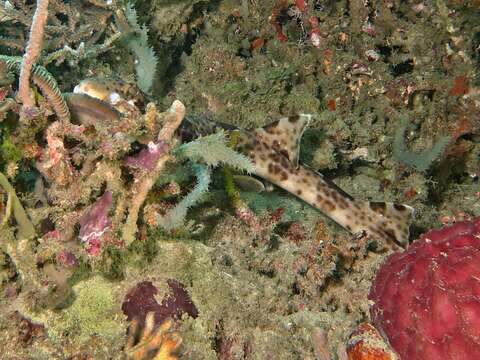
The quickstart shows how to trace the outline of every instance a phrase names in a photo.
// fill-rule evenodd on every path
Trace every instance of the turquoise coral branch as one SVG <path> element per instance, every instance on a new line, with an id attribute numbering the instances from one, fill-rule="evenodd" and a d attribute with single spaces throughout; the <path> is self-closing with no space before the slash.
<path id="1" fill-rule="evenodd" d="M 193 190 L 189 193 L 171 210 L 164 216 L 160 216 L 157 218 L 158 224 L 167 230 L 171 230 L 177 228 L 183 224 L 187 214 L 188 209 L 195 205 L 206 192 L 208 191 L 211 180 L 211 171 L 208 166 L 201 164 L 193 164 L 193 169 L 197 179 L 197 183 Z"/>
<path id="2" fill-rule="evenodd" d="M 423 172 L 428 170 L 436 159 L 442 155 L 452 138 L 451 136 L 441 136 L 430 149 L 415 153 L 407 150 L 404 141 L 404 135 L 408 125 L 408 117 L 402 116 L 399 124 L 395 131 L 393 143 L 393 157 L 399 162 Z"/>

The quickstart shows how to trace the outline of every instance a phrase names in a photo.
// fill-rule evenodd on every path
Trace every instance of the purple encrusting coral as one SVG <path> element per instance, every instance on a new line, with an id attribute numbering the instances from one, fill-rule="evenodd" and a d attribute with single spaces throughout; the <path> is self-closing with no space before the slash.
<path id="1" fill-rule="evenodd" d="M 149 281 L 144 281 L 139 283 L 128 292 L 122 305 L 122 311 L 127 316 L 130 321 L 136 318 L 142 325 L 148 312 L 155 312 L 155 324 L 161 323 L 168 318 L 180 318 L 184 312 L 194 318 L 198 317 L 198 310 L 191 299 L 183 284 L 178 281 L 170 278 L 167 282 L 170 289 L 170 294 L 164 298 L 160 305 L 154 297 L 158 293 L 158 289 Z"/>
<path id="2" fill-rule="evenodd" d="M 66 250 L 60 250 L 56 255 L 57 262 L 67 268 L 72 268 L 78 265 L 78 260 L 75 255 L 71 252 Z"/>
<path id="3" fill-rule="evenodd" d="M 110 191 L 106 191 L 85 213 L 80 220 L 80 226 L 81 224 L 79 235 L 81 241 L 88 244 L 87 252 L 92 255 L 98 255 L 100 251 L 100 247 L 106 231 L 112 227 L 112 220 L 108 217 L 108 213 L 113 201 L 112 193 Z"/>
<path id="4" fill-rule="evenodd" d="M 167 144 L 164 142 L 160 142 L 156 143 L 150 142 L 147 148 L 143 149 L 138 153 L 132 156 L 128 156 L 125 160 L 125 164 L 131 167 L 136 168 L 148 170 L 150 171 L 154 169 L 159 157 L 166 151 Z"/>

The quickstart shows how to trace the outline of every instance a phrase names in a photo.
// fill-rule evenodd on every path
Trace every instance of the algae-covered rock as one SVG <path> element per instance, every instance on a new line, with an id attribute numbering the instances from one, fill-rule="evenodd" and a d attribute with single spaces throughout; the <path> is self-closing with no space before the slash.
<path id="1" fill-rule="evenodd" d="M 21 315 L 33 323 L 41 325 L 45 328 L 47 344 L 51 344 L 58 349 L 58 357 L 53 356 L 56 352 L 51 349 L 47 351 L 49 358 L 64 358 L 80 351 L 94 355 L 98 358 L 103 358 L 106 354 L 119 353 L 123 345 L 126 331 L 126 318 L 121 311 L 121 291 L 118 283 L 112 283 L 99 276 L 95 276 L 88 279 L 80 281 L 73 288 L 74 296 L 71 305 L 61 310 L 40 310 L 34 313 L 30 312 L 20 304 L 18 309 Z"/>
<path id="2" fill-rule="evenodd" d="M 101 337 L 110 338 L 120 337 L 125 331 L 125 326 L 124 317 L 119 310 L 120 305 L 116 300 L 114 292 L 111 283 L 100 277 L 98 276 L 81 282 L 75 285 L 73 289 L 76 295 L 75 300 L 72 305 L 64 310 L 58 322 L 50 330 L 52 334 L 59 335 L 67 332 L 71 335 L 76 335 L 80 341 L 86 341 L 91 337 L 95 335 L 100 335 Z"/>

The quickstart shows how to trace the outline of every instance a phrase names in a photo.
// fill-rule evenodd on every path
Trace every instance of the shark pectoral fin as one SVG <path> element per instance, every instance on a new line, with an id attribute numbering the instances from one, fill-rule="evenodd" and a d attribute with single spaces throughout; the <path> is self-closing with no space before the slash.
<path id="1" fill-rule="evenodd" d="M 233 175 L 233 179 L 236 185 L 241 189 L 248 192 L 255 192 L 257 193 L 265 191 L 265 186 L 263 182 L 251 176 L 245 175 Z"/>
<path id="2" fill-rule="evenodd" d="M 299 115 L 283 118 L 277 121 L 271 123 L 261 128 L 255 130 L 255 136 L 261 141 L 270 146 L 289 159 L 292 164 L 298 167 L 300 141 L 303 134 L 309 123 L 311 118 L 311 114 L 299 114 Z"/>
<path id="3" fill-rule="evenodd" d="M 409 236 L 409 227 L 413 219 L 415 213 L 414 208 L 407 205 L 393 203 L 377 202 L 367 202 L 368 207 L 375 213 L 379 215 L 376 223 L 372 224 L 376 229 L 377 234 L 380 234 L 386 237 L 386 239 L 393 242 L 398 246 L 405 248 L 408 244 Z"/>

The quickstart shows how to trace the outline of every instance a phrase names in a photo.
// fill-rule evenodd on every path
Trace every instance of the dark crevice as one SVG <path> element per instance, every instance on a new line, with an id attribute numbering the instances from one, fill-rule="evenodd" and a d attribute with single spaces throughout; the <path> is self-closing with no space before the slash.
<path id="1" fill-rule="evenodd" d="M 174 40 L 172 44 L 163 44 L 165 46 L 155 47 L 156 54 L 165 53 L 170 53 L 170 61 L 164 73 L 165 74 L 157 74 L 156 77 L 161 79 L 161 87 L 157 93 L 156 98 L 165 96 L 173 87 L 176 78 L 184 69 L 181 58 L 184 53 L 188 56 L 192 54 L 192 50 L 194 45 L 202 33 L 203 28 L 198 28 L 188 33 L 182 43 L 176 43 Z M 207 4 L 202 2 L 194 5 L 194 9 L 190 17 L 186 21 L 187 24 L 191 24 L 195 18 L 202 16 L 206 12 L 210 12 L 215 10 L 219 6 L 220 0 L 216 0 Z"/>

